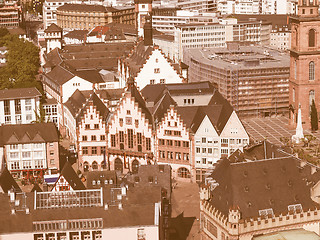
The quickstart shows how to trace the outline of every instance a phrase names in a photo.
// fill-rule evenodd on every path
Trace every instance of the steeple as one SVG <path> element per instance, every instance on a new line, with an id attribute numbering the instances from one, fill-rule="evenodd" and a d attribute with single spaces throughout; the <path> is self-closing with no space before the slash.
<path id="1" fill-rule="evenodd" d="M 319 0 L 298 0 L 298 11 L 297 15 L 300 17 L 316 17 L 320 14 L 318 13 L 319 5 Z"/>

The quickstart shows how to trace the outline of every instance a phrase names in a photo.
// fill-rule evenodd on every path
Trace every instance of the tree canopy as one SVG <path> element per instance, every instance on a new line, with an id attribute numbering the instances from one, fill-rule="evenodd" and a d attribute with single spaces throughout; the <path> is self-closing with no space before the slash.
<path id="1" fill-rule="evenodd" d="M 317 110 L 315 105 L 315 101 L 313 100 L 312 100 L 311 111 L 311 129 L 314 131 L 318 130 L 318 119 Z"/>
<path id="2" fill-rule="evenodd" d="M 40 65 L 39 58 L 39 49 L 32 43 L 18 38 L 18 36 L 9 34 L 10 33 L 5 34 L 5 31 L 0 29 L 0 46 L 6 46 L 8 51 L 6 55 L 6 65 L 0 68 L 0 89 L 9 88 L 37 87 L 42 93 L 42 88 L 41 83 L 37 81 L 36 77 L 38 73 Z M 4 35 L 1 36 L 2 31 Z"/>

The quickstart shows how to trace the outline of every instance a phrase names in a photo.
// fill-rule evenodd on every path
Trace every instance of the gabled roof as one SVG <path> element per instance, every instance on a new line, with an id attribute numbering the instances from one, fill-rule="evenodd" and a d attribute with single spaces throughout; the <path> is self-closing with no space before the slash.
<path id="1" fill-rule="evenodd" d="M 72 31 L 71 31 L 65 35 L 64 34 L 64 38 L 68 38 L 77 39 L 81 41 L 84 41 L 86 37 L 87 33 L 88 35 L 88 30 L 74 30 Z"/>
<path id="2" fill-rule="evenodd" d="M 32 192 L 36 192 L 34 191 L 39 192 L 43 192 L 43 191 L 37 183 L 35 183 L 34 182 L 33 187 L 31 191 Z"/>
<path id="3" fill-rule="evenodd" d="M 127 90 L 127 91 L 131 93 L 131 97 L 133 97 L 135 101 L 138 105 L 138 106 L 145 115 L 145 118 L 149 120 L 149 124 L 153 124 L 153 121 L 152 116 L 149 110 L 146 105 L 146 103 L 142 96 L 135 85 L 136 84 L 129 84 Z"/>
<path id="4" fill-rule="evenodd" d="M 10 89 L 6 89 L 0 90 L 0 100 L 13 99 L 18 99 L 29 98 L 40 97 L 41 95 L 41 93 L 35 87 L 33 88 L 22 88 Z"/>
<path id="5" fill-rule="evenodd" d="M 55 66 L 51 71 L 45 74 L 48 78 L 54 81 L 59 85 L 62 85 L 67 82 L 75 76 L 75 75 L 59 64 L 60 65 Z"/>
<path id="6" fill-rule="evenodd" d="M 61 32 L 62 30 L 62 28 L 61 28 L 54 23 L 52 23 L 48 28 L 44 30 L 45 33 L 50 32 Z"/>
<path id="7" fill-rule="evenodd" d="M 34 123 L 30 124 L 22 124 L 4 125 L 0 126 L 0 146 L 11 144 L 32 143 L 55 142 L 59 141 L 58 132 L 56 127 L 54 123 Z"/>
<path id="8" fill-rule="evenodd" d="M 21 192 L 21 190 L 17 183 L 16 182 L 13 178 L 11 174 L 6 167 L 2 169 L 0 175 L 0 186 L 3 192 L 7 193 L 8 191 L 12 189 L 16 192 Z"/>
<path id="9" fill-rule="evenodd" d="M 141 70 L 140 69 L 154 50 L 154 47 L 152 46 L 145 46 L 143 41 L 139 42 L 131 55 L 123 61 L 129 66 L 130 72 L 130 76 L 135 78 L 139 72 Z"/>
<path id="10" fill-rule="evenodd" d="M 216 131 L 220 135 L 223 129 L 224 128 L 222 128 L 217 127 L 222 125 L 219 121 L 220 116 L 222 111 L 223 111 L 223 106 L 221 105 L 210 105 L 206 106 L 181 106 L 176 108 L 181 117 L 188 128 L 189 128 L 195 133 L 196 133 L 202 122 L 206 115 L 208 117 Z"/>
<path id="11" fill-rule="evenodd" d="M 170 95 L 169 91 L 168 93 L 167 91 L 163 96 L 152 109 L 149 108 L 151 111 L 155 122 L 160 122 L 164 116 L 170 108 L 170 106 L 174 106 L 178 105 L 176 103 Z"/>
<path id="12" fill-rule="evenodd" d="M 220 92 L 216 91 L 215 91 L 208 105 L 221 105 L 222 107 L 217 123 L 217 128 L 221 133 L 224 128 L 230 117 L 233 111 L 233 107 L 231 105 L 228 101 L 228 100 L 223 97 Z"/>
<path id="13" fill-rule="evenodd" d="M 83 183 L 74 170 L 71 165 L 68 161 L 66 161 L 61 172 L 60 176 L 57 181 L 59 181 L 59 180 L 62 175 L 69 184 L 73 190 L 84 190 L 86 189 Z M 56 181 L 55 186 L 57 183 Z"/>
<path id="14" fill-rule="evenodd" d="M 83 79 L 88 81 L 92 83 L 102 83 L 105 81 L 102 78 L 101 73 L 100 75 L 99 70 L 94 69 L 90 70 L 80 70 L 73 73 Z"/>
<path id="15" fill-rule="evenodd" d="M 106 106 L 93 90 L 85 91 L 81 91 L 77 89 L 67 101 L 65 105 L 68 109 L 74 118 L 76 119 L 77 123 L 80 121 L 83 116 L 88 105 L 88 104 L 92 102 L 93 106 L 95 106 L 100 115 L 103 119 L 104 120 L 106 120 L 110 113 L 109 109 Z"/>
<path id="16" fill-rule="evenodd" d="M 238 207 L 241 213 L 241 218 L 243 219 L 259 217 L 259 210 L 268 209 L 272 208 L 274 215 L 284 214 L 288 214 L 288 205 L 301 204 L 304 210 L 312 209 L 320 205 L 312 201 L 310 194 L 310 188 L 303 179 L 299 171 L 298 162 L 291 156 L 287 157 L 238 163 L 230 163 L 228 159 L 224 159 L 217 164 L 211 176 L 219 184 L 212 192 L 210 201 L 211 205 L 220 211 L 226 216 L 228 216 L 229 209 L 233 207 Z"/>

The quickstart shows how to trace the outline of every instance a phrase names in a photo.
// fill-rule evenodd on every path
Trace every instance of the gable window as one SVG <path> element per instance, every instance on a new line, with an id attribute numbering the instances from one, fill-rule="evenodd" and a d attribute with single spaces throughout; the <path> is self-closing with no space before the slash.
<path id="1" fill-rule="evenodd" d="M 151 85 L 155 84 L 155 80 L 153 79 L 151 79 L 150 82 Z"/>
<path id="2" fill-rule="evenodd" d="M 165 84 L 165 79 L 160 79 L 160 84 Z"/>
<path id="3" fill-rule="evenodd" d="M 154 68 L 154 73 L 160 73 L 160 68 Z"/>

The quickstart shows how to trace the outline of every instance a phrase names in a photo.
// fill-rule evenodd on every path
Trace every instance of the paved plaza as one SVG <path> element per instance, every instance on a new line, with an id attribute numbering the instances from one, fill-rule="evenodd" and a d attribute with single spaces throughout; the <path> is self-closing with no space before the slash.
<path id="1" fill-rule="evenodd" d="M 295 129 L 289 129 L 288 124 L 288 119 L 285 117 L 275 117 L 273 118 L 260 118 L 246 119 L 242 121 L 250 137 L 254 141 L 260 141 L 266 139 L 274 144 L 280 145 L 284 144 L 280 140 L 281 137 L 286 137 L 291 138 L 295 133 Z M 304 129 L 304 135 L 310 134 L 317 138 L 320 142 L 320 131 L 314 132 L 309 131 Z"/>

